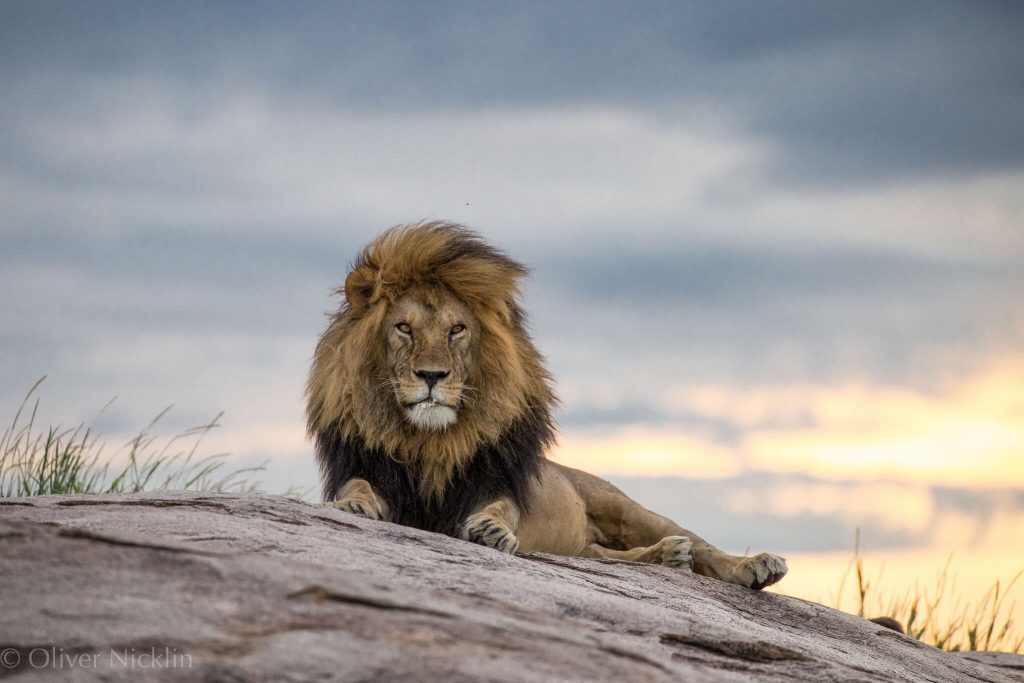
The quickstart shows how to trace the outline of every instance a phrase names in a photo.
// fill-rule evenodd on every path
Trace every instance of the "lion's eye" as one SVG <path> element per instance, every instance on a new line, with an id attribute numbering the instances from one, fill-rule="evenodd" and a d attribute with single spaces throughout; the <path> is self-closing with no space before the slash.
<path id="1" fill-rule="evenodd" d="M 396 329 L 401 333 L 407 335 L 411 335 L 412 331 L 411 327 L 408 323 L 403 322 L 396 324 Z"/>
<path id="2" fill-rule="evenodd" d="M 451 336 L 455 336 L 460 334 L 465 331 L 466 327 L 461 324 L 457 324 L 450 329 L 449 334 Z"/>

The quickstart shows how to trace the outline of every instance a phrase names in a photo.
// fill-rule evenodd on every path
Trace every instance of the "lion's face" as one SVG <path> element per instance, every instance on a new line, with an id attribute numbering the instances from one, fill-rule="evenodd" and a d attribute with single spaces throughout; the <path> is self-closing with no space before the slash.
<path id="1" fill-rule="evenodd" d="M 458 421 L 460 409 L 473 389 L 466 383 L 472 368 L 479 327 L 469 307 L 443 287 L 426 288 L 420 287 L 406 292 L 392 304 L 385 327 L 387 368 L 395 399 L 404 415 L 415 427 L 425 430 L 444 430 Z"/>
<path id="2" fill-rule="evenodd" d="M 486 443 L 493 446 L 514 430 L 516 439 L 539 435 L 546 445 L 553 437 L 551 411 L 555 401 L 543 360 L 530 340 L 518 300 L 520 282 L 528 270 L 459 225 L 435 222 L 395 227 L 372 241 L 355 260 L 342 288 L 345 298 L 317 345 L 307 387 L 307 427 L 316 438 L 320 462 L 326 472 L 338 474 L 346 460 L 338 448 L 365 448 L 415 464 L 421 493 L 441 497 L 458 469 L 465 466 Z M 333 498 L 342 483 L 329 477 L 324 494 Z"/>

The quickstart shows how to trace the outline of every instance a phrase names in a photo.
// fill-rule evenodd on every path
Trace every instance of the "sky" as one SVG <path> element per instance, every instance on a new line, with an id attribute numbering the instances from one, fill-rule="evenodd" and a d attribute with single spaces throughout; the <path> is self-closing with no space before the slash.
<path id="1" fill-rule="evenodd" d="M 112 444 L 124 439 L 169 404 L 176 406 L 161 423 L 170 433 L 226 413 L 206 444 L 245 464 L 266 462 L 265 489 L 317 488 L 317 474 L 302 423 L 302 389 L 316 340 L 339 301 L 331 296 L 360 247 L 390 225 L 434 217 L 464 223 L 533 269 L 524 293 L 533 335 L 558 382 L 561 440 L 551 457 L 607 476 L 641 501 L 732 550 L 769 549 L 801 556 L 849 556 L 858 527 L 864 547 L 878 551 L 1003 558 L 991 570 L 993 579 L 1024 569 L 1024 559 L 1002 548 L 1024 545 L 1024 57 L 1024 6 L 1014 2 L 556 2 L 305 2 L 7 2 L 0 9 L 0 409 L 10 415 L 39 376 L 43 418 L 69 424 L 91 419 L 111 397 L 119 397 L 97 422 Z"/>

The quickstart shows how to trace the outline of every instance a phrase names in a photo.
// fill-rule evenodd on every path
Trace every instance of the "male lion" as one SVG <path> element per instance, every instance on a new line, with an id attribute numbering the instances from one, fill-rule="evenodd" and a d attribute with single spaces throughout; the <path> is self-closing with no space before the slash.
<path id="1" fill-rule="evenodd" d="M 523 551 L 646 562 L 693 570 L 703 575 L 757 589 L 776 583 L 788 572 L 784 559 L 767 553 L 745 558 L 727 554 L 669 520 L 642 507 L 606 481 L 547 460 L 543 452 L 554 442 L 552 381 L 528 335 L 517 291 L 526 269 L 461 226 L 434 222 L 394 227 L 373 241 L 359 256 L 343 287 L 345 300 L 318 343 L 307 386 L 307 422 L 322 472 L 324 497 L 337 508 L 368 517 L 456 536 L 508 553 Z"/>

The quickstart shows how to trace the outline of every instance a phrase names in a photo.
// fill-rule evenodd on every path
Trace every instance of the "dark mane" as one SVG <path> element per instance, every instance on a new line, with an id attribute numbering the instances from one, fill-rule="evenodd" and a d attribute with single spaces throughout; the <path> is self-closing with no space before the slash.
<path id="1" fill-rule="evenodd" d="M 335 427 L 316 434 L 317 457 L 322 474 L 324 500 L 332 500 L 343 484 L 352 478 L 363 478 L 376 488 L 390 507 L 392 522 L 454 536 L 465 519 L 480 507 L 506 495 L 523 510 L 528 510 L 531 490 L 537 478 L 545 449 L 555 439 L 552 421 L 546 407 L 537 407 L 512 423 L 496 443 L 481 445 L 461 470 L 456 471 L 450 485 L 439 500 L 422 495 L 417 466 L 406 462 L 394 455 L 368 448 L 360 438 L 343 439 L 339 428 Z"/>

